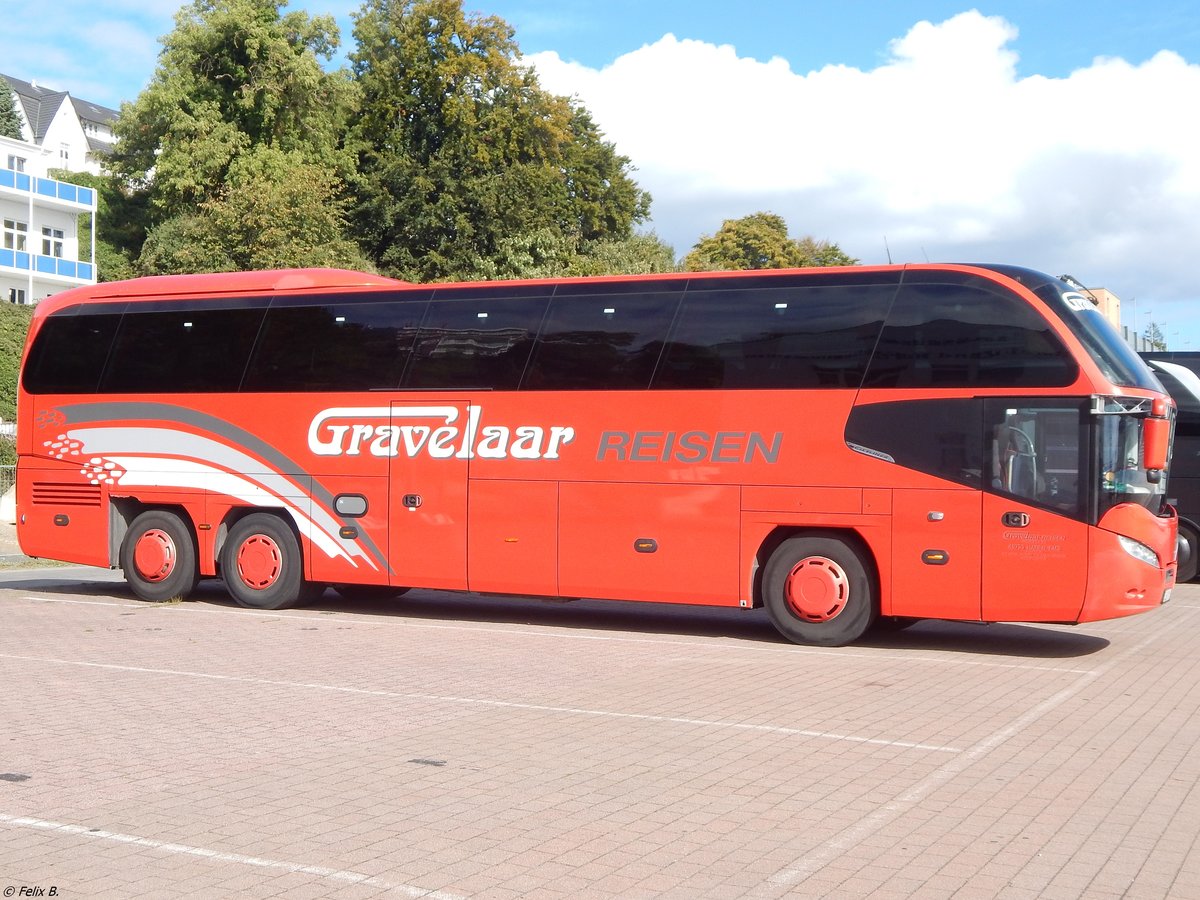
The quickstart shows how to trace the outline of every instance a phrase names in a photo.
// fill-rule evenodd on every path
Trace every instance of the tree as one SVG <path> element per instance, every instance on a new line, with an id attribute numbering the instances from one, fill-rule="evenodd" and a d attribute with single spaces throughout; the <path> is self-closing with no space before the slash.
<path id="1" fill-rule="evenodd" d="M 90 188 L 96 192 L 97 200 L 96 218 L 97 226 L 95 260 L 90 260 L 86 254 L 91 245 L 91 217 L 84 215 L 77 216 L 80 253 L 80 259 L 93 262 L 96 266 L 98 280 L 102 282 L 121 280 L 132 277 L 136 274 L 133 260 L 120 248 L 127 244 L 129 222 L 142 218 L 140 211 L 131 211 L 131 198 L 121 191 L 119 182 L 109 177 L 52 168 L 48 173 L 52 179 Z"/>
<path id="2" fill-rule="evenodd" d="M 245 184 L 256 164 L 244 162 L 264 148 L 285 155 L 318 183 L 317 191 L 336 200 L 343 192 L 343 181 L 353 174 L 354 157 L 340 145 L 354 106 L 354 89 L 345 71 L 326 73 L 318 58 L 330 58 L 339 44 L 334 18 L 297 12 L 281 15 L 282 0 L 194 0 L 177 12 L 174 30 L 163 38 L 158 67 L 149 85 L 132 104 L 124 104 L 114 130 L 119 139 L 107 166 L 141 218 L 129 223 L 120 248 L 136 260 L 147 232 L 157 234 L 149 258 L 138 265 L 142 270 L 159 271 L 168 261 L 213 260 L 210 249 L 200 248 L 194 258 L 174 243 L 180 236 L 198 237 L 197 228 L 212 224 L 221 204 L 230 202 L 234 183 Z M 290 256 L 310 223 L 293 220 L 289 209 L 279 207 L 280 220 L 259 240 L 281 240 Z M 290 195 L 286 189 L 274 195 L 275 202 Z M 229 247 L 233 259 L 244 248 Z"/>
<path id="3" fill-rule="evenodd" d="M 590 243 L 629 239 L 634 225 L 647 217 L 651 198 L 631 180 L 629 160 L 606 141 L 584 108 L 542 90 L 531 70 L 520 64 L 512 28 L 499 18 L 465 14 L 460 0 L 367 0 L 355 21 L 356 50 L 349 56 L 362 105 L 351 137 L 360 162 L 352 220 L 363 250 L 386 271 L 411 280 L 487 277 L 496 272 L 537 269 L 552 257 L 561 262 Z"/>
<path id="4" fill-rule="evenodd" d="M 736 219 L 726 220 L 717 234 L 701 238 L 682 262 L 687 271 L 769 269 L 857 264 L 858 260 L 847 255 L 836 244 L 807 237 L 796 240 L 789 238 L 786 222 L 782 217 L 768 212 L 759 212 Z"/>
<path id="5" fill-rule="evenodd" d="M 310 161 L 297 151 L 286 152 L 261 146 L 233 161 L 226 185 L 218 195 L 204 202 L 196 213 L 171 217 L 148 234 L 138 266 L 142 274 L 153 274 L 251 270 L 296 267 L 338 267 L 371 270 L 371 266 L 353 242 L 345 237 L 345 201 L 339 197 L 340 182 L 330 170 Z"/>
<path id="6" fill-rule="evenodd" d="M 484 279 L 516 279 L 629 274 L 644 274 L 677 271 L 674 250 L 654 234 L 634 235 L 622 240 L 591 242 L 580 247 L 574 238 L 547 227 L 501 239 L 493 257 L 482 262 L 479 276 Z"/>
<path id="7" fill-rule="evenodd" d="M 1161 351 L 1165 351 L 1167 348 L 1164 334 L 1159 324 L 1153 321 L 1150 321 L 1144 336 L 1146 341 L 1149 343 L 1152 350 Z"/>
<path id="8" fill-rule="evenodd" d="M 0 303 L 0 419 L 6 422 L 15 422 L 19 365 L 34 306 Z M 12 465 L 16 463 L 15 445 L 9 440 L 0 440 L 0 465 Z"/>
<path id="9" fill-rule="evenodd" d="M 21 116 L 17 111 L 13 93 L 8 83 L 4 78 L 0 76 L 0 136 L 18 140 L 23 140 Z"/>
<path id="10" fill-rule="evenodd" d="M 567 274 L 583 276 L 626 274 L 652 274 L 678 271 L 674 249 L 653 233 L 634 235 L 624 240 L 595 242 L 589 245 L 572 259 Z"/>

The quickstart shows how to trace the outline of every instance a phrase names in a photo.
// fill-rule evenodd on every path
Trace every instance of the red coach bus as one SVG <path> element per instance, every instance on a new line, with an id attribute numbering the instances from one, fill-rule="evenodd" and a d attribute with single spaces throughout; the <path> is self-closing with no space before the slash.
<path id="1" fill-rule="evenodd" d="M 554 597 L 585 597 L 766 608 L 779 631 L 794 642 L 839 645 L 858 639 L 878 618 L 1075 623 L 1135 614 L 1165 602 L 1175 581 L 1176 517 L 1164 499 L 1173 405 L 1157 380 L 1088 302 L 1058 279 L 1010 266 L 916 265 L 420 286 L 347 271 L 311 270 L 149 278 L 71 290 L 38 305 L 25 352 L 19 393 L 17 530 L 27 555 L 123 569 L 134 594 L 152 601 L 188 595 L 201 577 L 221 577 L 238 604 L 261 609 L 284 608 L 333 586 L 346 597 L 392 596 L 412 587 Z"/>

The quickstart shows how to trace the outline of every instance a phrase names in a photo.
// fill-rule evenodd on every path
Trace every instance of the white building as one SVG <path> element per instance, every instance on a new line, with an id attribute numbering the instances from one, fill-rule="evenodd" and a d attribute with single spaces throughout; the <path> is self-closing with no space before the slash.
<path id="1" fill-rule="evenodd" d="M 0 88 L 11 87 L 22 123 L 23 141 L 0 137 L 0 301 L 31 305 L 58 291 L 98 281 L 95 263 L 80 260 L 95 260 L 94 234 L 97 199 L 95 190 L 58 181 L 48 177 L 52 168 L 99 174 L 101 157 L 113 146 L 112 124 L 117 112 L 6 75 L 0 77 Z M 79 245 L 81 232 L 85 234 L 85 246 Z"/>
<path id="2" fill-rule="evenodd" d="M 61 290 L 97 282 L 95 263 L 80 261 L 80 231 L 83 224 L 90 224 L 91 239 L 85 254 L 87 259 L 95 260 L 94 234 L 97 197 L 95 190 L 49 179 L 47 169 L 57 167 L 50 152 L 31 144 L 0 137 L 0 253 L 0 301 L 31 305 Z"/>
<path id="3" fill-rule="evenodd" d="M 117 111 L 72 97 L 68 92 L 51 90 L 34 82 L 26 82 L 7 75 L 2 75 L 14 95 L 17 111 L 22 120 L 23 139 L 47 151 L 55 159 L 48 167 L 100 175 L 102 159 L 111 149 L 115 140 L 112 127 L 118 115 Z"/>

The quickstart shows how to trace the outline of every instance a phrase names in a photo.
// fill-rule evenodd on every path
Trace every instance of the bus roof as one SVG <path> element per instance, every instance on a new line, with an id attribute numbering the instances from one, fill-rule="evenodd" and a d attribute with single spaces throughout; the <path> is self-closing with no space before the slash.
<path id="1" fill-rule="evenodd" d="M 302 291 L 332 288 L 406 286 L 408 282 L 368 273 L 342 269 L 308 268 L 200 274 L 149 276 L 123 281 L 99 283 L 56 294 L 37 304 L 38 315 L 47 315 L 62 307 L 81 302 L 100 302 L 152 297 L 171 296 Z"/>
<path id="2" fill-rule="evenodd" d="M 674 272 L 466 282 L 415 283 L 359 271 L 327 268 L 306 268 L 180 275 L 147 276 L 128 280 L 84 286 L 53 295 L 37 304 L 34 318 L 43 318 L 67 307 L 84 303 L 103 303 L 143 299 L 194 298 L 345 289 L 394 288 L 451 288 L 511 285 L 614 283 L 631 281 L 648 282 L 671 280 L 698 281 L 802 276 L 809 277 L 837 272 L 868 274 L 932 271 L 952 271 L 969 272 L 993 279 L 1021 273 L 1047 282 L 1048 275 L 1012 267 L 956 263 L 909 263 L 901 264 L 732 271 Z"/>

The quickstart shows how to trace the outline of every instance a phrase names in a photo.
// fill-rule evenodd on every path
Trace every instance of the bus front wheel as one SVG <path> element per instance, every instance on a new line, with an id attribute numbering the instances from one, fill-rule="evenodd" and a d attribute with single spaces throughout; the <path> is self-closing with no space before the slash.
<path id="1" fill-rule="evenodd" d="M 292 607 L 308 596 L 311 590 L 303 578 L 301 553 L 295 534 L 281 518 L 270 514 L 256 513 L 242 518 L 232 526 L 220 553 L 221 573 L 229 593 L 239 605 L 252 609 L 275 610 Z"/>
<path id="2" fill-rule="evenodd" d="M 875 620 L 877 605 L 873 583 L 862 555 L 855 547 L 836 537 L 803 536 L 790 538 L 782 543 L 771 556 L 765 568 L 762 584 L 764 602 L 772 622 L 782 635 L 795 643 L 827 646 L 840 646 L 853 642 L 864 634 Z"/>
<path id="3" fill-rule="evenodd" d="M 149 510 L 138 515 L 131 524 L 122 542 L 119 557 L 120 564 L 128 583 L 136 596 L 146 601 L 161 602 L 175 598 L 185 598 L 194 590 L 199 578 L 196 547 L 189 530 L 179 515 L 163 510 Z"/>

